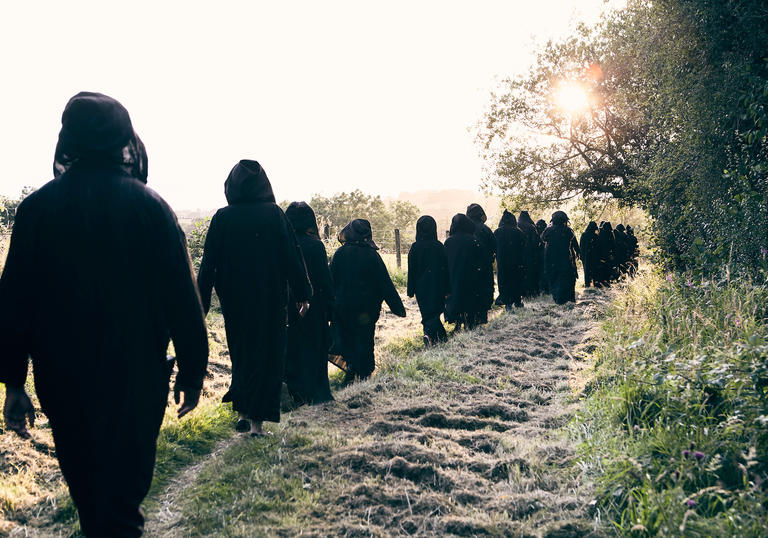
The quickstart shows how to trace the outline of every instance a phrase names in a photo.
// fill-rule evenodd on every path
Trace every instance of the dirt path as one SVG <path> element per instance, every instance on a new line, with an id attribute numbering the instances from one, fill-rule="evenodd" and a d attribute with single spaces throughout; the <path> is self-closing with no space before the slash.
<path id="1" fill-rule="evenodd" d="M 149 536 L 225 535 L 336 536 L 455 535 L 589 536 L 598 534 L 589 515 L 590 492 L 572 461 L 574 450 L 562 429 L 578 404 L 573 388 L 583 363 L 579 358 L 604 297 L 587 292 L 577 304 L 558 308 L 548 298 L 532 302 L 524 310 L 501 316 L 479 330 L 454 337 L 447 345 L 399 359 L 385 357 L 382 371 L 372 379 L 339 392 L 335 403 L 298 410 L 286 416 L 267 439 L 255 440 L 237 437 L 226 441 L 205 462 L 184 472 L 163 494 L 159 510 L 150 515 L 147 531 Z"/>

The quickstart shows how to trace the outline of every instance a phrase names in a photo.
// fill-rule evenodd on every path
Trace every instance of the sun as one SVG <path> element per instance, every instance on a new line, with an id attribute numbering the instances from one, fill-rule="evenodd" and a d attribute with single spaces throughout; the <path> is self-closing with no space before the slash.
<path id="1" fill-rule="evenodd" d="M 563 81 L 557 87 L 554 94 L 555 103 L 562 111 L 572 115 L 576 115 L 584 112 L 590 107 L 590 102 L 588 94 L 585 88 L 580 83 L 572 81 Z"/>

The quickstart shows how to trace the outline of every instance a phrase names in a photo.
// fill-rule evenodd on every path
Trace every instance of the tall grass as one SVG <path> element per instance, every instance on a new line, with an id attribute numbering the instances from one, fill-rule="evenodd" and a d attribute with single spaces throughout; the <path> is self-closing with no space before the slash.
<path id="1" fill-rule="evenodd" d="M 764 536 L 768 525 L 766 479 L 768 472 L 768 328 L 766 324 L 768 289 L 766 282 L 730 278 L 699 280 L 684 276 L 645 272 L 633 285 L 619 291 L 603 325 L 595 355 L 595 376 L 588 388 L 587 408 L 574 424 L 582 440 L 584 465 L 592 471 L 598 484 L 597 508 L 621 535 Z"/>

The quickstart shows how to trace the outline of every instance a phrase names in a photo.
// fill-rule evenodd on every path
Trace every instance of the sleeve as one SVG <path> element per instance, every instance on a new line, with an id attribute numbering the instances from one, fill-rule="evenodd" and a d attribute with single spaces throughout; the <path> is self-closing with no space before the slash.
<path id="1" fill-rule="evenodd" d="M 318 286 L 323 294 L 324 294 L 328 310 L 327 314 L 330 317 L 335 300 L 333 283 L 329 267 L 327 255 L 324 245 L 320 242 L 318 249 L 320 258 L 318 261 Z"/>
<path id="2" fill-rule="evenodd" d="M 279 206 L 275 205 L 279 218 L 279 229 L 280 239 L 278 242 L 279 255 L 291 290 L 296 301 L 301 302 L 308 301 L 312 295 L 312 287 L 308 275 L 304 259 L 299 245 L 297 241 L 292 227 Z"/>
<path id="3" fill-rule="evenodd" d="M 202 307 L 186 245 L 186 239 L 171 209 L 163 204 L 160 231 L 156 236 L 159 240 L 158 249 L 161 276 L 160 287 L 165 315 L 176 353 L 178 372 L 176 379 L 176 387 L 181 390 L 198 390 L 202 388 L 203 380 L 207 370 L 208 352 L 207 330 Z"/>
<path id="4" fill-rule="evenodd" d="M 30 309 L 34 301 L 33 294 L 33 224 L 31 218 L 26 212 L 26 204 L 22 203 L 18 208 L 14 221 L 9 250 L 4 269 L 0 282 L 0 336 L 2 343 L 0 347 L 0 382 L 15 387 L 23 387 L 27 377 L 29 357 L 29 339 L 31 314 Z"/>
<path id="5" fill-rule="evenodd" d="M 200 293 L 204 313 L 207 314 L 210 309 L 212 292 L 216 278 L 217 262 L 219 258 L 218 253 L 218 241 L 217 214 L 211 219 L 207 233 L 204 248 L 197 279 L 197 282 Z"/>
<path id="6" fill-rule="evenodd" d="M 571 237 L 571 241 L 572 247 L 575 253 L 577 258 L 581 258 L 581 250 L 578 242 L 576 239 L 575 234 L 572 233 Z"/>
<path id="7" fill-rule="evenodd" d="M 379 276 L 381 286 L 382 296 L 392 312 L 399 317 L 405 317 L 406 313 L 405 308 L 399 295 L 390 277 L 386 266 L 380 256 L 376 253 L 377 263 L 379 268 L 380 278 Z"/>

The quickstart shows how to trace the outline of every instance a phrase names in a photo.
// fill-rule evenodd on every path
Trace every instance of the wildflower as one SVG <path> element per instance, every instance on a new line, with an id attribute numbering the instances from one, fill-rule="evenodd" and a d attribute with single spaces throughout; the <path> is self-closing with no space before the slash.
<path id="1" fill-rule="evenodd" d="M 673 282 L 674 278 L 672 273 L 668 273 L 666 277 L 666 280 L 669 282 Z"/>
<path id="2" fill-rule="evenodd" d="M 690 288 L 694 287 L 694 283 L 692 281 L 688 276 L 686 279 L 685 285 Z"/>
<path id="3" fill-rule="evenodd" d="M 690 454 L 690 451 L 686 449 L 682 451 L 682 455 L 684 458 L 688 458 Z"/>
<path id="4" fill-rule="evenodd" d="M 634 431 L 639 431 L 640 429 L 639 425 L 635 424 L 633 427 Z"/>
<path id="5" fill-rule="evenodd" d="M 696 501 L 692 499 L 688 499 L 686 502 L 686 505 L 690 508 L 692 508 L 696 506 Z"/>
<path id="6" fill-rule="evenodd" d="M 705 456 L 702 452 L 698 451 L 695 451 L 693 455 L 697 461 L 701 461 L 704 457 Z"/>
<path id="7" fill-rule="evenodd" d="M 764 248 L 766 247 L 761 247 L 760 250 L 760 252 L 763 258 L 765 258 L 768 253 L 768 249 Z"/>

